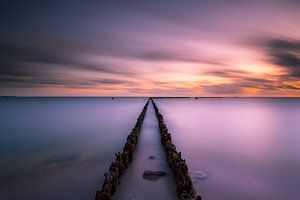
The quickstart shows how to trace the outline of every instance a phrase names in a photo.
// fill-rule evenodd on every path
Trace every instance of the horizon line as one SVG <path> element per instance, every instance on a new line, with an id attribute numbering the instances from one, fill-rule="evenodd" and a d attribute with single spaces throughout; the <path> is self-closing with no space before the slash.
<path id="1" fill-rule="evenodd" d="M 63 96 L 58 95 L 56 96 L 52 95 L 46 96 L 48 95 L 43 95 L 39 96 L 31 95 L 21 96 L 23 95 L 18 96 L 14 95 L 1 95 L 0 98 L 300 98 L 300 95 L 299 97 L 297 96 Z"/>

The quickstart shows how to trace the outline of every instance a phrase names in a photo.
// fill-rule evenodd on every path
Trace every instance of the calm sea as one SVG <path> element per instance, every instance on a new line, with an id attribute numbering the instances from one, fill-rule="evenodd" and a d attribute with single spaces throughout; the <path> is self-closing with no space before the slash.
<path id="1" fill-rule="evenodd" d="M 300 196 L 300 99 L 266 99 L 159 99 L 155 100 L 164 117 L 174 142 L 179 150 L 186 159 L 197 191 L 207 200 L 266 200 L 271 199 L 298 200 Z M 114 157 L 114 152 L 121 151 L 125 140 L 135 123 L 136 119 L 147 99 L 143 98 L 14 98 L 1 98 L 0 103 L 0 199 L 9 200 L 25 199 L 64 200 L 83 200 L 94 199 L 95 192 L 103 183 L 103 174 Z M 147 123 L 153 119 L 151 127 L 155 129 L 156 119 L 148 114 Z M 147 146 L 147 138 L 155 143 L 148 134 L 141 143 Z M 137 175 L 130 172 L 126 177 L 132 177 Z M 154 110 L 150 103 L 148 109 Z M 155 193 L 149 187 L 149 193 Z M 136 199 L 148 199 L 144 196 Z M 161 190 L 156 192 L 170 192 Z"/>

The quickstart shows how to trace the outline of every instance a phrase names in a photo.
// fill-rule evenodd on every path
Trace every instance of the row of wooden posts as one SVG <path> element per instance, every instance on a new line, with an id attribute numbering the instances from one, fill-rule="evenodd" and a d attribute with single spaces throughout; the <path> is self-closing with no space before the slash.
<path id="1" fill-rule="evenodd" d="M 147 101 L 142 111 L 137 119 L 135 126 L 132 131 L 128 136 L 122 153 L 119 152 L 115 154 L 116 158 L 114 162 L 112 162 L 107 173 L 103 174 L 105 175 L 105 179 L 103 184 L 101 190 L 97 191 L 96 194 L 96 200 L 111 200 L 112 196 L 116 191 L 117 186 L 119 185 L 120 179 L 124 171 L 132 161 L 140 132 L 141 128 L 145 115 L 149 101 Z"/>
<path id="2" fill-rule="evenodd" d="M 201 196 L 196 194 L 197 193 L 192 183 L 192 181 L 189 175 L 188 171 L 188 167 L 184 159 L 182 158 L 181 153 L 176 150 L 176 146 L 173 144 L 172 140 L 171 135 L 168 131 L 167 127 L 164 121 L 163 116 L 159 111 L 158 108 L 152 99 L 151 99 L 158 121 L 160 133 L 161 135 L 161 141 L 164 147 L 167 158 L 167 161 L 171 170 L 173 173 L 176 179 L 177 187 L 177 194 L 180 200 L 201 200 Z"/>
<path id="3" fill-rule="evenodd" d="M 176 179 L 177 187 L 177 193 L 180 200 L 201 200 L 201 196 L 198 195 L 193 185 L 190 177 L 188 173 L 188 167 L 184 159 L 182 158 L 181 153 L 176 150 L 176 146 L 172 142 L 171 134 L 169 133 L 166 125 L 164 122 L 163 115 L 159 112 L 158 108 L 151 97 L 144 106 L 142 111 L 137 119 L 135 126 L 132 131 L 128 136 L 124 147 L 123 152 L 119 152 L 115 154 L 116 158 L 114 162 L 112 162 L 107 173 L 104 174 L 105 176 L 104 182 L 101 189 L 96 192 L 96 196 L 95 200 L 111 200 L 113 195 L 116 191 L 116 189 L 120 182 L 120 178 L 125 170 L 132 161 L 143 121 L 145 116 L 149 100 L 152 102 L 155 112 L 158 121 L 162 144 L 164 147 L 167 158 L 168 164 Z"/>

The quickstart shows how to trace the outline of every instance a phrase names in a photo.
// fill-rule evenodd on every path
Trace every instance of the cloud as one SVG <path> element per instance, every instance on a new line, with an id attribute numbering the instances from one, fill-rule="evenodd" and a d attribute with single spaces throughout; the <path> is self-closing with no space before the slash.
<path id="1" fill-rule="evenodd" d="M 158 62 L 164 64 L 161 62 L 181 62 L 202 63 L 210 65 L 225 65 L 224 61 L 199 56 L 199 55 L 188 51 L 163 48 L 154 45 L 147 46 L 147 44 L 138 42 L 130 44 L 125 42 L 122 47 L 117 41 L 121 41 L 113 35 L 111 35 L 101 39 L 102 44 L 93 44 L 64 40 L 46 40 L 39 38 L 35 40 L 29 38 L 12 40 L 8 40 L 0 39 L 0 79 L 1 87 L 45 87 L 54 86 L 74 88 L 89 88 L 107 85 L 129 85 L 132 83 L 127 79 L 141 80 L 145 70 L 135 66 L 130 62 L 145 62 L 149 63 Z M 120 61 L 118 62 L 104 61 L 108 57 Z M 169 69 L 159 70 L 167 73 Z M 86 76 L 81 75 L 86 73 Z M 108 41 L 116 40 L 113 42 Z"/>
<path id="2" fill-rule="evenodd" d="M 218 70 L 208 71 L 204 74 L 221 78 L 225 78 L 226 80 L 230 82 L 231 83 L 224 83 L 209 85 L 210 86 L 204 85 L 200 85 L 201 88 L 206 92 L 212 94 L 242 94 L 244 89 L 247 88 L 253 88 L 258 89 L 261 91 L 274 91 L 276 90 L 280 87 L 275 84 L 279 82 L 280 77 L 273 76 L 267 75 L 259 77 L 258 78 L 256 74 L 245 71 L 239 70 L 235 70 L 227 69 L 225 70 Z M 273 81 L 276 80 L 277 78 L 277 81 Z"/>
<path id="3" fill-rule="evenodd" d="M 111 86 L 116 85 L 123 85 L 132 84 L 130 83 L 132 82 L 123 80 L 117 79 L 109 79 L 101 78 L 95 79 L 91 78 L 87 78 L 67 77 L 69 78 L 61 77 L 54 77 L 56 76 L 48 77 L 15 77 L 9 76 L 11 77 L 1 77 L 0 75 L 0 79 L 1 87 L 18 87 L 23 88 L 30 87 L 34 88 L 35 87 L 46 87 L 53 86 L 57 87 L 76 88 L 90 88 L 101 87 L 111 85 Z"/>
<path id="4" fill-rule="evenodd" d="M 248 72 L 240 70 L 229 69 L 226 69 L 222 70 L 213 70 L 205 72 L 206 75 L 214 76 L 218 77 L 227 78 L 239 78 L 244 76 L 248 76 L 249 74 Z"/>
<path id="5" fill-rule="evenodd" d="M 90 50 L 95 51 L 92 46 L 90 49 L 86 46 L 82 53 L 72 49 L 78 47 L 78 44 L 73 44 L 73 46 L 68 47 L 60 46 L 56 46 L 56 48 L 49 46 L 41 46 L 34 44 L 30 45 L 22 44 L 6 44 L 0 43 L 0 75 L 30 75 L 43 73 L 47 73 L 51 71 L 81 70 L 87 71 L 109 73 L 123 74 L 127 74 L 126 70 L 122 70 L 122 67 L 105 65 L 105 64 L 100 62 L 96 63 L 92 63 L 87 60 L 84 60 L 79 58 L 85 51 L 90 52 Z M 51 68 L 47 68 L 47 65 L 51 65 Z"/>
<path id="6" fill-rule="evenodd" d="M 239 84 L 235 83 L 229 84 L 219 84 L 207 86 L 202 86 L 202 88 L 206 93 L 213 94 L 235 94 L 240 93 L 242 92 L 242 88 Z"/>
<path id="7" fill-rule="evenodd" d="M 134 52 L 129 56 L 140 59 L 144 60 L 153 61 L 157 61 L 178 62 L 186 62 L 203 64 L 216 65 L 227 65 L 226 63 L 221 60 L 222 61 L 216 61 L 216 59 L 202 57 L 197 54 L 187 53 L 183 50 L 180 52 L 169 50 L 155 50 L 146 49 Z"/>
<path id="8" fill-rule="evenodd" d="M 123 76 L 128 77 L 135 76 L 135 72 L 121 66 L 117 66 L 111 63 L 105 63 L 100 61 L 92 62 L 86 58 L 82 58 L 81 53 L 73 49 L 77 44 L 66 47 L 64 45 L 53 48 L 52 46 L 32 44 L 28 44 L 20 43 L 21 44 L 7 43 L 2 41 L 0 44 L 0 79 L 1 87 L 33 87 L 56 86 L 74 87 L 81 88 L 93 87 L 101 85 L 110 85 L 125 84 L 129 82 L 123 80 Z M 95 74 L 89 77 L 80 75 L 83 73 Z M 106 74 L 110 74 L 115 78 L 108 78 Z"/>
<path id="9" fill-rule="evenodd" d="M 267 40 L 263 41 L 264 47 L 266 54 L 269 58 L 269 61 L 274 64 L 283 67 L 287 72 L 290 77 L 293 77 L 300 78 L 300 41 L 298 40 L 284 39 L 265 39 Z"/>

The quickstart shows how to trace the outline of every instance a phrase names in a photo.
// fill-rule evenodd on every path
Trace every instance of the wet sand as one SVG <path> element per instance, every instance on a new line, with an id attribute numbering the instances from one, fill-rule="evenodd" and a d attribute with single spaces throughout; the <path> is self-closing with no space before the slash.
<path id="1" fill-rule="evenodd" d="M 117 191 L 113 197 L 113 199 L 120 200 L 126 200 L 130 199 L 141 200 L 148 200 L 152 199 L 163 200 L 172 200 L 177 199 L 176 188 L 176 183 L 174 178 L 168 166 L 163 148 L 160 141 L 160 136 L 157 122 L 154 110 L 151 104 L 148 107 L 141 132 L 133 161 L 125 172 L 121 179 L 121 183 L 118 188 Z M 160 170 L 166 172 L 168 176 L 164 176 L 155 181 L 147 180 L 143 178 L 143 173 L 147 170 Z M 151 156 L 155 157 L 151 159 L 148 158 Z"/>

